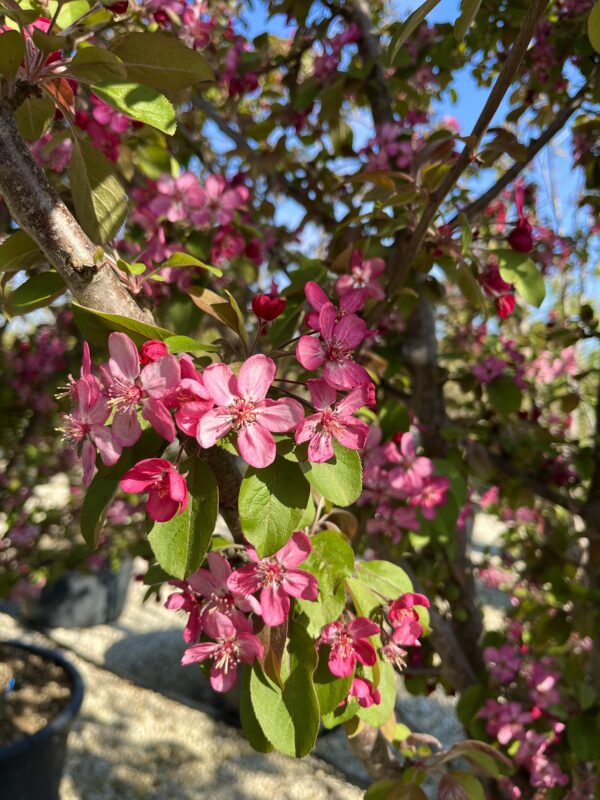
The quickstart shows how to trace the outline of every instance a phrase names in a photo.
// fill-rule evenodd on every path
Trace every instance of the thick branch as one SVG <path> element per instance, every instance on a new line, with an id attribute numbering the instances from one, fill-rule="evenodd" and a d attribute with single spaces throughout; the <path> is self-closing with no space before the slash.
<path id="1" fill-rule="evenodd" d="M 48 181 L 43 171 L 36 163 L 18 130 L 12 110 L 5 101 L 0 100 L 0 192 L 14 220 L 38 245 L 52 266 L 56 268 L 76 300 L 83 305 L 103 312 L 117 314 L 140 320 L 151 321 L 148 313 L 141 310 L 126 290 L 106 260 L 99 264 L 95 263 L 96 246 L 84 232 Z"/>
<path id="2" fill-rule="evenodd" d="M 441 205 L 470 163 L 483 137 L 492 121 L 522 62 L 532 37 L 548 4 L 548 0 L 533 0 L 526 17 L 485 105 L 461 153 L 439 188 L 431 194 L 420 219 L 405 249 L 399 252 L 397 257 L 388 264 L 389 277 L 386 293 L 389 300 L 393 299 L 397 291 L 404 281 L 413 262 Z"/>
<path id="3" fill-rule="evenodd" d="M 454 227 L 458 225 L 462 215 L 470 222 L 485 211 L 488 206 L 508 185 L 512 183 L 540 152 L 564 127 L 570 118 L 581 105 L 589 88 L 586 83 L 577 93 L 557 114 L 555 118 L 539 137 L 531 141 L 524 158 L 516 162 L 481 196 L 467 205 L 460 213 L 453 218 L 449 224 Z"/>
<path id="4" fill-rule="evenodd" d="M 380 50 L 378 37 L 373 25 L 367 0 L 353 0 L 351 7 L 347 9 L 349 15 L 361 30 L 362 38 L 359 44 L 363 57 L 367 61 L 372 62 L 373 66 L 370 74 L 367 78 L 365 88 L 371 107 L 374 124 L 378 126 L 393 121 L 393 114 L 389 92 L 383 68 L 380 62 Z"/>

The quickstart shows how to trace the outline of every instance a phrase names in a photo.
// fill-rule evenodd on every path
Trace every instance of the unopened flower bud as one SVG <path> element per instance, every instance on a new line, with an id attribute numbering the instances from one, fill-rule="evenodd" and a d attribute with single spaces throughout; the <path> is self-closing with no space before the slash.
<path id="1" fill-rule="evenodd" d="M 142 366 L 144 366 L 150 363 L 155 362 L 168 355 L 169 353 L 167 346 L 164 342 L 157 340 L 149 340 L 142 345 L 140 359 Z"/>
<path id="2" fill-rule="evenodd" d="M 257 294 L 252 301 L 252 308 L 257 317 L 262 320 L 270 322 L 278 317 L 282 313 L 285 308 L 287 300 L 278 294 L 277 286 L 273 280 L 271 291 L 269 294 Z"/>
<path id="3" fill-rule="evenodd" d="M 521 253 L 528 253 L 532 251 L 534 244 L 531 225 L 525 218 L 521 218 L 508 237 L 508 241 L 512 249 Z"/>

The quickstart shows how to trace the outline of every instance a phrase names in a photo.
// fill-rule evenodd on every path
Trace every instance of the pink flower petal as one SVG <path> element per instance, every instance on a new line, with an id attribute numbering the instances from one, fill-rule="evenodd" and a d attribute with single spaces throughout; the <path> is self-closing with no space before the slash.
<path id="1" fill-rule="evenodd" d="M 227 586 L 232 593 L 243 595 L 251 595 L 261 588 L 263 582 L 257 567 L 253 564 L 249 564 L 231 573 L 227 581 Z"/>
<path id="2" fill-rule="evenodd" d="M 146 510 L 149 516 L 156 522 L 166 522 L 173 518 L 179 511 L 179 503 L 168 496 L 163 496 L 156 490 L 150 489 L 148 500 L 146 506 Z"/>
<path id="3" fill-rule="evenodd" d="M 235 664 L 232 663 L 227 665 L 229 669 L 211 667 L 210 682 L 213 689 L 218 692 L 226 692 L 231 690 L 235 684 L 237 677 L 237 668 Z"/>
<path id="4" fill-rule="evenodd" d="M 304 417 L 304 413 L 302 405 L 297 401 L 292 398 L 282 398 L 277 400 L 272 400 L 268 399 L 259 404 L 256 410 L 256 415 L 260 425 L 272 432 L 287 432 L 297 427 Z"/>
<path id="5" fill-rule="evenodd" d="M 315 576 L 303 570 L 288 569 L 281 584 L 284 590 L 291 596 L 311 601 L 316 601 L 318 594 L 318 582 Z"/>
<path id="6" fill-rule="evenodd" d="M 312 404 L 319 410 L 323 410 L 335 404 L 337 397 L 337 393 L 335 389 L 330 386 L 322 379 L 308 379 L 307 386 L 310 393 Z"/>
<path id="7" fill-rule="evenodd" d="M 352 650 L 345 651 L 338 647 L 332 646 L 328 661 L 328 665 L 331 673 L 339 677 L 347 677 L 353 674 L 356 662 L 356 658 Z"/>
<path id="8" fill-rule="evenodd" d="M 315 433 L 311 439 L 308 450 L 308 461 L 315 463 L 324 463 L 333 457 L 334 453 L 331 432 L 322 430 Z"/>
<path id="9" fill-rule="evenodd" d="M 182 665 L 187 665 L 200 662 L 213 657 L 215 651 L 219 646 L 212 642 L 203 642 L 195 645 L 185 650 L 181 662 Z"/>
<path id="10" fill-rule="evenodd" d="M 312 545 L 309 537 L 306 533 L 299 531 L 295 531 L 286 544 L 276 552 L 274 557 L 283 565 L 289 569 L 297 566 L 305 561 L 312 551 Z"/>
<path id="11" fill-rule="evenodd" d="M 354 420 L 351 422 L 345 422 L 344 427 L 340 430 L 333 429 L 333 434 L 338 441 L 345 447 L 355 450 L 363 450 L 369 433 L 369 426 L 365 423 L 359 420 Z"/>
<path id="12" fill-rule="evenodd" d="M 290 607 L 290 600 L 288 595 L 281 586 L 271 584 L 262 589 L 260 596 L 260 602 L 263 619 L 266 625 L 273 627 L 280 625 L 287 619 Z"/>
<path id="13" fill-rule="evenodd" d="M 112 376 L 125 378 L 129 382 L 133 382 L 138 376 L 140 369 L 139 355 L 137 348 L 128 335 L 118 332 L 114 332 L 109 335 L 108 346 L 110 357 L 108 364 Z"/>
<path id="14" fill-rule="evenodd" d="M 117 463 L 121 455 L 122 449 L 120 445 L 116 440 L 111 429 L 107 427 L 94 427 L 92 437 L 100 455 L 103 463 L 107 466 L 111 466 Z"/>
<path id="15" fill-rule="evenodd" d="M 276 374 L 276 366 L 273 360 L 263 355 L 259 354 L 253 356 L 246 360 L 239 371 L 238 380 L 238 386 L 239 394 L 246 400 L 255 402 L 264 400 Z"/>
<path id="16" fill-rule="evenodd" d="M 351 415 L 363 407 L 373 405 L 375 400 L 373 383 L 357 387 L 350 392 L 347 396 L 343 398 L 337 406 L 338 413 L 342 416 Z"/>
<path id="17" fill-rule="evenodd" d="M 315 336 L 310 336 L 306 335 L 301 337 L 298 342 L 296 350 L 296 357 L 300 364 L 306 369 L 310 371 L 316 370 L 325 360 L 325 353 L 320 339 Z"/>
<path id="18" fill-rule="evenodd" d="M 353 349 L 359 345 L 365 338 L 367 331 L 367 323 L 352 313 L 342 318 L 335 326 L 334 334 L 335 338 L 344 343 L 349 349 Z"/>
<path id="19" fill-rule="evenodd" d="M 226 407 L 234 403 L 238 395 L 237 386 L 237 382 L 230 368 L 224 364 L 213 364 L 204 371 L 202 376 L 204 385 L 208 393 L 213 399 L 217 405 L 225 406 Z"/>
<path id="20" fill-rule="evenodd" d="M 169 355 L 147 365 L 143 368 L 140 374 L 140 382 L 148 394 L 152 397 L 159 398 L 178 385 L 181 379 L 179 362 L 174 356 Z"/>
<path id="21" fill-rule="evenodd" d="M 147 397 L 142 404 L 142 416 L 151 424 L 155 431 L 168 441 L 171 442 L 176 438 L 176 429 L 171 414 L 162 402 L 158 399 L 151 397 Z"/>
<path id="22" fill-rule="evenodd" d="M 112 426 L 113 435 L 122 447 L 126 447 L 131 446 L 137 442 L 142 433 L 141 426 L 135 411 L 127 412 L 121 412 L 117 411 L 114 416 Z"/>
<path id="23" fill-rule="evenodd" d="M 198 421 L 197 434 L 197 440 L 202 447 L 207 448 L 211 447 L 231 430 L 233 424 L 231 415 L 224 408 L 215 408 L 208 412 Z"/>
<path id="24" fill-rule="evenodd" d="M 319 316 L 319 326 L 322 337 L 326 340 L 331 339 L 334 331 L 336 319 L 336 310 L 334 306 L 331 302 L 327 302 L 321 309 Z"/>
<path id="25" fill-rule="evenodd" d="M 326 362 L 324 369 L 324 378 L 327 383 L 333 387 L 340 390 L 349 390 L 361 385 L 370 383 L 371 379 L 366 370 L 355 362 L 349 358 L 339 362 Z"/>
<path id="26" fill-rule="evenodd" d="M 259 469 L 263 468 L 271 464 L 275 460 L 276 452 L 275 442 L 271 433 L 259 423 L 256 422 L 243 428 L 238 432 L 237 441 L 240 453 L 242 457 L 249 465 Z"/>
<path id="27" fill-rule="evenodd" d="M 327 296 L 321 287 L 313 281 L 309 281 L 305 285 L 304 289 L 306 298 L 308 302 L 315 311 L 320 312 L 321 308 L 329 301 Z"/>

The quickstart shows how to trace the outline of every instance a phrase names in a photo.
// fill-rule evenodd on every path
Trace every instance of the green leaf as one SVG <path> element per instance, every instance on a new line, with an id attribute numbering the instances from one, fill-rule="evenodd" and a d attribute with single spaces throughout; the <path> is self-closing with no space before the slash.
<path id="1" fill-rule="evenodd" d="M 97 95 L 112 107 L 131 118 L 149 125 L 169 135 L 173 135 L 177 127 L 175 111 L 170 101 L 156 89 L 137 83 L 122 81 L 105 81 L 93 84 L 92 89 Z"/>
<path id="2" fill-rule="evenodd" d="M 49 53 L 61 50 L 65 47 L 66 42 L 64 37 L 47 33 L 37 28 L 32 28 L 32 38 L 35 45 L 39 50 L 45 53 Z"/>
<path id="3" fill-rule="evenodd" d="M 250 688 L 251 670 L 248 665 L 242 664 L 242 689 L 240 705 L 240 721 L 244 735 L 254 750 L 258 752 L 265 753 L 273 751 L 274 747 L 265 736 L 254 712 L 251 699 Z"/>
<path id="4" fill-rule="evenodd" d="M 593 7 L 588 19 L 588 33 L 590 41 L 596 52 L 600 53 L 600 0 L 597 1 Z"/>
<path id="5" fill-rule="evenodd" d="M 67 0 L 67 2 L 62 2 L 60 10 L 57 17 L 56 22 L 59 28 L 64 29 L 70 26 L 76 22 L 85 14 L 90 10 L 90 4 L 85 0 Z M 58 7 L 59 3 L 55 1 L 49 4 L 49 16 L 53 15 Z"/>
<path id="6" fill-rule="evenodd" d="M 587 713 L 572 717 L 567 723 L 567 739 L 569 746 L 573 752 L 582 763 L 595 761 L 600 758 L 600 735 L 599 728 L 594 713 Z"/>
<path id="7" fill-rule="evenodd" d="M 368 788 L 364 796 L 364 800 L 387 800 L 392 790 L 398 785 L 397 781 L 390 779 L 384 779 L 386 780 L 379 781 Z"/>
<path id="8" fill-rule="evenodd" d="M 463 39 L 474 21 L 483 1 L 481 0 L 461 0 L 461 13 L 455 23 L 454 30 L 455 37 L 459 42 Z"/>
<path id="9" fill-rule="evenodd" d="M 246 537 L 255 548 L 261 557 L 273 554 L 287 542 L 302 518 L 309 501 L 310 493 L 309 486 L 298 463 L 278 455 L 272 464 L 262 469 L 248 468 L 241 485 L 239 496 L 239 510 L 241 526 Z"/>
<path id="10" fill-rule="evenodd" d="M 171 255 L 162 265 L 162 267 L 167 267 L 176 268 L 194 266 L 206 270 L 218 277 L 223 277 L 223 272 L 218 268 L 207 264 L 194 257 L 187 253 L 178 252 Z"/>
<path id="11" fill-rule="evenodd" d="M 69 166 L 69 177 L 73 201 L 78 221 L 91 239 L 97 244 L 103 244 L 116 236 L 127 216 L 127 200 L 126 195 L 112 165 L 104 155 L 86 142 L 76 136 Z"/>
<path id="12" fill-rule="evenodd" d="M 508 249 L 493 251 L 499 263 L 501 277 L 507 282 L 515 285 L 517 291 L 529 304 L 539 307 L 544 301 L 546 292 L 544 280 L 541 274 L 532 259 L 523 254 Z"/>
<path id="13" fill-rule="evenodd" d="M 463 787 L 469 800 L 485 800 L 485 795 L 482 784 L 480 782 L 475 776 L 470 773 L 465 771 L 454 770 L 448 773 L 459 785 Z"/>
<path id="14" fill-rule="evenodd" d="M 154 523 L 148 537 L 154 554 L 159 564 L 170 574 L 179 579 L 185 579 L 200 567 L 208 549 L 217 518 L 219 503 L 217 482 L 211 469 L 203 462 L 196 458 L 184 464 L 182 471 L 189 465 L 187 480 L 189 500 L 187 509 L 167 522 Z"/>
<path id="15" fill-rule="evenodd" d="M 86 492 L 82 505 L 80 519 L 81 534 L 90 548 L 96 548 L 104 525 L 107 513 L 118 490 L 121 477 L 137 462 L 144 459 L 160 455 L 165 444 L 163 439 L 153 429 L 149 428 L 144 431 L 136 444 L 124 450 L 117 464 L 111 467 L 106 467 L 99 461 L 98 470 Z"/>
<path id="16" fill-rule="evenodd" d="M 457 708 L 457 715 L 462 724 L 467 728 L 475 718 L 479 710 L 483 705 L 487 696 L 486 688 L 478 684 L 467 687 L 462 693 L 458 701 Z"/>
<path id="17" fill-rule="evenodd" d="M 396 565 L 383 560 L 375 561 L 359 562 L 356 568 L 357 576 L 374 591 L 379 593 L 388 600 L 394 600 L 404 594 L 412 592 L 413 588 L 412 583 L 403 569 Z"/>
<path id="18" fill-rule="evenodd" d="M 237 304 L 232 304 L 230 294 L 226 299 L 212 291 L 202 287 L 193 287 L 188 290 L 188 293 L 195 305 L 204 312 L 225 325 L 233 331 L 241 338 L 244 343 L 247 343 L 247 335 L 243 318 Z"/>
<path id="19" fill-rule="evenodd" d="M 346 587 L 351 596 L 354 605 L 358 615 L 362 616 L 369 617 L 373 610 L 382 605 L 382 597 L 374 593 L 368 585 L 361 580 L 350 577 L 345 580 Z"/>
<path id="20" fill-rule="evenodd" d="M 344 536 L 337 531 L 322 531 L 311 538 L 312 551 L 309 557 L 302 565 L 302 569 L 314 574 L 319 583 L 319 595 L 315 602 L 300 600 L 296 601 L 299 609 L 308 619 L 307 631 L 313 638 L 317 638 L 323 626 L 338 618 L 345 605 L 344 579 L 351 574 L 354 566 L 354 553 Z"/>
<path id="21" fill-rule="evenodd" d="M 318 732 L 320 718 L 319 705 L 312 678 L 317 662 L 316 646 L 300 626 L 292 624 L 284 658 L 287 663 L 285 668 L 288 675 L 283 687 L 266 675 L 258 663 L 254 664 L 250 679 L 250 694 L 255 716 L 264 734 L 277 750 L 291 756 L 302 757 L 308 754 L 314 746 Z"/>
<path id="22" fill-rule="evenodd" d="M 334 456 L 333 460 L 320 464 L 307 462 L 301 466 L 309 482 L 323 497 L 339 507 L 347 507 L 356 501 L 362 492 L 362 467 L 360 458 L 357 452 L 344 447 L 335 440 L 333 442 Z"/>
<path id="23" fill-rule="evenodd" d="M 51 124 L 54 118 L 54 102 L 46 93 L 40 97 L 34 96 L 27 97 L 15 112 L 15 117 L 19 131 L 27 142 L 33 142 L 40 138 L 47 130 Z"/>
<path id="24" fill-rule="evenodd" d="M 122 61 L 113 53 L 106 49 L 94 46 L 90 46 L 83 48 L 79 48 L 68 66 L 67 74 L 79 79 L 83 79 L 91 82 L 121 80 L 127 78 L 127 70 Z"/>
<path id="25" fill-rule="evenodd" d="M 12 272 L 26 269 L 43 260 L 44 258 L 37 245 L 23 230 L 18 230 L 6 238 L 0 245 L 0 272 Z"/>
<path id="26" fill-rule="evenodd" d="M 391 715 L 395 705 L 396 695 L 396 674 L 392 665 L 387 662 L 379 662 L 380 674 L 377 686 L 381 696 L 380 703 L 369 708 L 363 708 L 359 706 L 356 713 L 362 719 L 370 726 L 376 728 L 384 725 Z M 373 676 L 372 672 L 374 668 L 365 668 L 364 672 L 369 679 L 373 680 Z"/>
<path id="27" fill-rule="evenodd" d="M 202 54 L 189 48 L 175 38 L 161 33 L 153 32 L 133 32 L 118 39 L 109 48 L 125 63 L 129 79 L 152 87 L 162 92 L 177 91 L 194 85 L 202 81 L 212 81 L 213 72 Z"/>
<path id="28" fill-rule="evenodd" d="M 319 661 L 313 677 L 315 689 L 319 704 L 321 715 L 332 714 L 347 696 L 352 682 L 352 675 L 345 678 L 340 678 L 332 674 L 328 665 L 328 660 L 329 648 L 323 645 L 319 650 Z"/>
<path id="29" fill-rule="evenodd" d="M 429 12 L 435 8 L 441 0 L 425 0 L 408 18 L 405 22 L 400 25 L 397 31 L 392 37 L 389 47 L 390 61 L 391 66 L 395 66 L 400 56 L 405 43 L 416 29 L 425 19 Z"/>
<path id="30" fill-rule="evenodd" d="M 0 34 L 0 74 L 10 80 L 14 79 L 21 63 L 25 56 L 25 45 L 23 36 L 20 32 L 14 31 L 8 31 Z"/>
<path id="31" fill-rule="evenodd" d="M 168 337 L 164 340 L 170 353 L 174 354 L 187 353 L 196 353 L 219 352 L 220 348 L 216 345 L 209 344 L 205 344 L 187 336 L 183 336 L 173 335 Z"/>
<path id="32" fill-rule="evenodd" d="M 500 377 L 488 384 L 487 389 L 488 395 L 491 403 L 498 412 L 502 414 L 510 414 L 515 413 L 520 409 L 522 398 L 522 392 L 516 385 L 513 379 L 508 377 Z"/>
<path id="33" fill-rule="evenodd" d="M 126 332 L 139 348 L 146 340 L 153 339 L 165 341 L 174 337 L 174 333 L 166 329 L 119 315 L 109 314 L 85 307 L 73 301 L 72 306 L 74 319 L 84 338 L 92 344 L 101 347 L 105 347 L 111 332 Z"/>
<path id="34" fill-rule="evenodd" d="M 64 280 L 57 272 L 51 270 L 34 275 L 14 290 L 5 296 L 5 311 L 10 317 L 26 314 L 36 309 L 49 305 L 52 301 L 66 290 Z"/>

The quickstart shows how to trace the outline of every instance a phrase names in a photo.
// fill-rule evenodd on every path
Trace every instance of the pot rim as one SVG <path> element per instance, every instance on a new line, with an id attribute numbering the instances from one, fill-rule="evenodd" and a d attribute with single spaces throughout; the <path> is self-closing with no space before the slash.
<path id="1" fill-rule="evenodd" d="M 6 746 L 0 746 L 0 762 L 8 760 L 56 735 L 65 731 L 78 714 L 83 700 L 84 690 L 83 680 L 78 670 L 66 659 L 58 651 L 41 646 L 16 640 L 0 640 L 0 645 L 8 645 L 26 650 L 40 656 L 61 666 L 68 673 L 71 683 L 71 697 L 66 705 L 46 726 L 36 733 L 26 736 L 18 741 Z"/>

